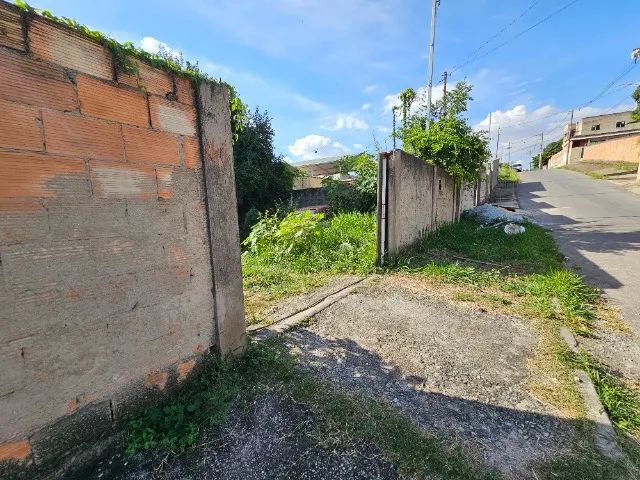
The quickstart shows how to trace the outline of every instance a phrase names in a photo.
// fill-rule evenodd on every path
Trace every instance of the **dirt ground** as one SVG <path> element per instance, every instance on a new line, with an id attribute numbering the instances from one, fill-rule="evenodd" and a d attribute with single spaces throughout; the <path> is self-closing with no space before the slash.
<path id="1" fill-rule="evenodd" d="M 503 473 L 506 479 L 536 479 L 536 465 L 570 452 L 575 441 L 576 425 L 553 408 L 538 401 L 526 391 L 530 376 L 528 362 L 532 358 L 536 337 L 526 320 L 489 312 L 472 304 L 452 303 L 428 287 L 399 276 L 384 276 L 359 284 L 356 290 L 284 335 L 285 344 L 299 359 L 301 366 L 319 377 L 361 394 L 388 402 L 426 431 L 434 434 L 448 444 L 462 444 L 467 453 Z M 83 479 L 151 480 L 206 479 L 384 479 L 399 478 L 395 468 L 383 459 L 372 444 L 348 451 L 327 450 L 319 447 L 309 412 L 275 390 L 263 394 L 247 405 L 235 405 L 223 433 L 203 436 L 198 447 L 165 461 L 160 453 L 144 453 L 128 460 L 116 454 L 85 473 Z M 276 316 L 291 314 L 352 282 L 354 278 L 343 278 L 318 292 L 286 302 L 272 309 Z"/>
<path id="2" fill-rule="evenodd" d="M 311 324 L 288 334 L 287 341 L 293 351 L 299 355 L 302 365 L 320 376 L 368 395 L 389 401 L 423 428 L 447 438 L 460 440 L 489 465 L 502 471 L 507 478 L 535 478 L 531 468 L 538 462 L 567 452 L 575 429 L 572 423 L 528 394 L 526 387 L 529 377 L 527 365 L 536 339 L 526 322 L 514 317 L 490 313 L 476 307 L 450 303 L 421 289 L 408 285 L 403 278 L 386 277 L 377 284 L 359 288 L 357 292 L 339 301 L 316 316 Z"/>

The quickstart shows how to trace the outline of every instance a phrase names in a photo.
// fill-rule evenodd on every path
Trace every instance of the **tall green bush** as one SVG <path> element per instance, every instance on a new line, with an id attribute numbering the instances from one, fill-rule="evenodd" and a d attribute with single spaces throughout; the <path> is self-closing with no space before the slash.
<path id="1" fill-rule="evenodd" d="M 432 122 L 428 122 L 426 105 L 421 105 L 417 113 L 410 118 L 400 131 L 400 135 L 405 150 L 430 163 L 439 166 L 459 181 L 463 180 L 471 182 L 477 179 L 490 155 L 486 132 L 474 130 L 463 116 L 468 108 L 468 102 L 472 100 L 470 94 L 472 86 L 463 81 L 456 84 L 455 88 L 445 94 L 443 98 L 433 105 L 431 111 Z"/>

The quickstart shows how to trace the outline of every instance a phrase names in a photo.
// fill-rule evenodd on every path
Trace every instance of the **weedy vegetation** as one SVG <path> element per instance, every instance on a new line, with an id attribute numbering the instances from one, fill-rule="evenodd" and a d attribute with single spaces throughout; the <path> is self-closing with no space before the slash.
<path id="1" fill-rule="evenodd" d="M 536 354 L 531 363 L 535 380 L 530 387 L 534 395 L 578 418 L 583 415 L 583 405 L 575 385 L 573 371 L 580 367 L 590 375 L 606 411 L 619 429 L 637 434 L 640 405 L 637 394 L 604 365 L 585 353 L 574 355 L 559 337 L 559 326 L 564 325 L 580 336 L 593 336 L 602 305 L 599 291 L 585 284 L 580 276 L 566 268 L 563 257 L 549 233 L 539 226 L 527 223 L 523 234 L 509 236 L 498 226 L 481 226 L 472 219 L 464 217 L 461 222 L 443 227 L 428 235 L 413 252 L 397 259 L 396 270 L 463 287 L 455 293 L 454 298 L 460 301 L 473 301 L 507 313 L 516 314 L 530 319 L 539 336 Z"/>
<path id="2" fill-rule="evenodd" d="M 517 171 L 508 165 L 503 163 L 500 167 L 498 174 L 498 178 L 502 181 L 516 183 L 520 181 Z"/>
<path id="3" fill-rule="evenodd" d="M 243 355 L 225 363 L 210 360 L 202 369 L 198 378 L 160 406 L 147 408 L 130 420 L 126 452 L 131 455 L 147 449 L 160 447 L 178 453 L 195 444 L 203 431 L 224 428 L 232 402 L 244 402 L 261 393 L 287 396 L 307 412 L 314 425 L 319 446 L 332 451 L 354 448 L 364 444 L 373 444 L 385 460 L 394 464 L 400 474 L 413 478 L 429 478 L 433 475 L 445 479 L 498 479 L 497 474 L 467 457 L 459 447 L 444 443 L 435 437 L 424 432 L 386 403 L 362 397 L 315 378 L 297 367 L 296 361 L 277 338 L 259 343 L 249 343 L 246 351 Z"/>
<path id="4" fill-rule="evenodd" d="M 300 294 L 326 283 L 334 274 L 365 274 L 373 271 L 375 262 L 375 216 L 371 213 L 342 213 L 331 217 L 306 211 L 295 211 L 283 215 L 277 212 L 262 214 L 243 243 L 245 249 L 242 258 L 244 286 L 247 297 L 247 308 L 250 318 L 260 321 L 257 312 L 266 305 L 288 295 Z"/>

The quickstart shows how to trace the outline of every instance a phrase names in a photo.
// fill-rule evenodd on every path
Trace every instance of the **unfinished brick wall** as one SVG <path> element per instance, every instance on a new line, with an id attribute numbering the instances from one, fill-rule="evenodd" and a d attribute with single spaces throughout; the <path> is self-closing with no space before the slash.
<path id="1" fill-rule="evenodd" d="M 198 134 L 207 112 L 198 109 L 193 82 L 138 62 L 139 76 L 117 71 L 109 50 L 68 29 L 0 2 L 0 377 L 0 459 L 66 462 L 65 452 L 82 447 L 83 431 L 95 440 L 109 435 L 112 422 L 122 419 L 130 406 L 144 401 L 186 377 L 199 354 L 213 348 L 223 355 L 243 347 L 244 325 L 227 87 L 200 84 L 199 89 L 209 94 L 219 128 Z M 201 143 L 214 153 L 201 155 Z"/>

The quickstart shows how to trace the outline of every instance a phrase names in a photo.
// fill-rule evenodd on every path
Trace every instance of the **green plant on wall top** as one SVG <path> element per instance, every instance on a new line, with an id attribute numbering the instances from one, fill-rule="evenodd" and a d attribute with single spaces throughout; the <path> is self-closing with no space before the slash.
<path id="1" fill-rule="evenodd" d="M 47 19 L 67 27 L 101 44 L 112 53 L 115 65 L 118 70 L 135 75 L 139 74 L 138 69 L 132 58 L 137 58 L 153 67 L 196 81 L 201 81 L 209 83 L 223 83 L 228 87 L 232 120 L 232 127 L 234 134 L 234 142 L 242 128 L 247 109 L 246 105 L 240 99 L 234 87 L 200 70 L 197 62 L 193 63 L 184 60 L 181 53 L 176 54 L 170 53 L 163 49 L 156 53 L 151 53 L 137 47 L 130 41 L 122 43 L 99 31 L 93 30 L 71 18 L 55 16 L 49 9 L 36 9 L 27 4 L 24 0 L 16 0 L 15 5 L 25 12 L 41 16 Z"/>
<path id="2" fill-rule="evenodd" d="M 640 86 L 638 86 L 634 91 L 632 95 L 633 100 L 636 102 L 636 107 L 631 116 L 633 121 L 640 121 Z"/>
<path id="3" fill-rule="evenodd" d="M 453 90 L 445 93 L 444 97 L 432 106 L 431 113 L 433 120 L 429 123 L 425 113 L 427 109 L 427 105 L 422 105 L 420 112 L 411 116 L 401 130 L 400 135 L 405 150 L 432 164 L 436 165 L 442 168 L 459 182 L 464 180 L 471 182 L 477 179 L 490 155 L 486 132 L 474 130 L 463 116 L 468 107 L 468 102 L 472 100 L 470 94 L 472 86 L 464 81 L 456 84 Z"/>

